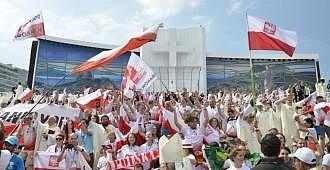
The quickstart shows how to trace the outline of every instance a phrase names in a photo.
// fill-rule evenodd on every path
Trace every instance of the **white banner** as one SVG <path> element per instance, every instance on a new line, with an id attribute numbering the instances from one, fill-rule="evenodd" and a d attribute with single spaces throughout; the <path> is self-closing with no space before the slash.
<path id="1" fill-rule="evenodd" d="M 65 170 L 70 168 L 66 168 L 65 167 L 65 159 L 64 159 L 60 162 L 57 161 L 58 157 L 58 155 L 54 153 L 50 153 L 41 151 L 37 151 L 39 152 L 36 152 L 36 156 L 34 160 L 34 169 L 37 170 Z M 83 157 L 81 153 L 77 152 L 79 153 L 78 159 L 76 162 L 77 168 L 71 168 L 69 169 L 72 170 L 92 170 L 92 169 L 87 162 Z"/>
<path id="2" fill-rule="evenodd" d="M 123 83 L 124 89 L 127 89 L 135 87 L 137 90 L 141 90 L 146 91 L 151 84 L 156 78 L 156 76 L 149 66 L 143 61 L 140 57 L 133 53 L 131 53 L 131 55 L 127 65 L 123 79 Z"/>
<path id="3" fill-rule="evenodd" d="M 45 35 L 44 24 L 43 18 L 41 12 L 34 16 L 22 25 L 20 26 L 15 35 L 15 39 L 17 40 L 21 40 L 32 37 L 38 37 L 44 35 Z"/>
<path id="4" fill-rule="evenodd" d="M 31 111 L 33 112 L 37 112 L 38 114 L 38 120 L 42 122 L 40 123 L 45 123 L 50 116 L 55 116 L 55 117 L 58 121 L 58 127 L 62 127 L 63 120 L 66 120 L 67 118 L 74 119 L 78 117 L 79 115 L 79 109 L 70 108 L 65 106 L 61 106 L 53 104 L 39 104 Z M 11 107 L 5 108 L 0 112 L 0 119 L 4 120 L 6 122 L 16 124 L 18 120 L 20 120 L 24 114 L 28 112 L 34 105 L 35 104 L 18 104 Z"/>

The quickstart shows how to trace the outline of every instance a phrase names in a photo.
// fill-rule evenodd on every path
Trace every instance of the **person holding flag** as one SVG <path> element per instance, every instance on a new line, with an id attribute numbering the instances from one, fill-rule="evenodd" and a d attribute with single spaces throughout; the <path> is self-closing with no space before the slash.
<path id="1" fill-rule="evenodd" d="M 199 127 L 197 125 L 199 121 L 199 118 L 194 115 L 191 114 L 189 118 L 186 121 L 188 125 L 188 127 L 184 127 L 178 122 L 178 118 L 177 111 L 174 109 L 174 123 L 183 134 L 185 139 L 190 143 L 191 143 L 195 150 L 201 148 L 203 139 L 205 132 L 205 130 L 208 124 L 209 120 L 208 112 L 206 107 L 205 105 L 203 109 L 204 113 L 204 117 L 205 119 Z"/>

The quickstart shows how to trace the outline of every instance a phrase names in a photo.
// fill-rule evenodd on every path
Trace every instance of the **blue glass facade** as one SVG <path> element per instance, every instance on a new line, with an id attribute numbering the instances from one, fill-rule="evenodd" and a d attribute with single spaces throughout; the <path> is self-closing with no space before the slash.
<path id="1" fill-rule="evenodd" d="M 262 90 L 266 88 L 279 88 L 277 87 L 287 88 L 288 86 L 298 82 L 298 81 L 302 81 L 306 82 L 313 88 L 316 81 L 316 73 L 315 60 L 313 59 L 253 59 L 253 67 L 255 76 L 256 88 L 258 90 Z M 250 65 L 249 59 L 237 58 L 226 58 L 206 57 L 207 75 L 207 87 L 208 91 L 216 91 L 225 87 L 226 86 L 232 89 L 248 90 L 251 86 Z"/>
<path id="2" fill-rule="evenodd" d="M 66 75 L 70 73 L 73 68 L 99 53 L 109 49 L 104 49 L 64 43 L 54 41 L 39 39 L 38 44 L 38 53 L 37 51 L 34 79 L 34 88 L 42 91 L 54 85 Z M 285 88 L 299 81 L 303 81 L 309 83 L 313 88 L 316 81 L 316 68 L 314 59 L 253 59 L 256 84 L 257 89 L 262 90 L 269 87 L 274 88 L 281 87 Z M 250 68 L 249 59 L 243 58 L 226 58 L 206 57 L 207 77 L 207 91 L 217 91 L 227 86 L 233 89 L 238 89 L 247 90 L 251 87 L 250 74 Z M 123 75 L 123 71 L 129 61 L 130 51 L 120 56 L 104 67 L 96 70 L 82 73 L 69 75 L 62 81 L 57 89 L 66 88 L 73 91 L 80 90 L 85 87 L 93 87 L 97 88 L 110 86 L 110 84 L 119 89 Z M 156 70 L 157 68 L 152 68 Z"/>
<path id="3" fill-rule="evenodd" d="M 36 59 L 37 58 L 34 82 L 34 86 L 36 89 L 43 90 L 48 87 L 55 85 L 62 77 L 71 72 L 72 68 L 84 62 L 102 51 L 109 49 L 105 49 L 62 43 L 52 41 L 39 39 L 39 45 Z M 120 56 L 104 67 L 96 70 L 82 73 L 78 74 L 72 74 L 68 76 L 59 84 L 59 88 L 65 88 L 75 90 L 85 87 L 96 87 L 94 88 L 105 87 L 110 84 L 114 85 L 115 88 L 119 88 L 121 80 L 123 75 L 123 71 L 127 64 L 130 55 L 130 51 Z"/>

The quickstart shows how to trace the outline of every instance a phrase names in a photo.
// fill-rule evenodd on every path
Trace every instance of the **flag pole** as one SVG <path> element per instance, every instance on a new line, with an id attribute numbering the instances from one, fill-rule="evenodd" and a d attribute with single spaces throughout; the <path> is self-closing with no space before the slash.
<path id="1" fill-rule="evenodd" d="M 253 108 L 253 112 L 255 115 L 257 111 L 256 106 L 256 98 L 255 83 L 253 67 L 252 55 L 252 51 L 249 47 L 248 50 L 249 48 L 249 55 L 250 71 L 251 87 L 252 94 Z M 245 13 L 246 15 L 247 29 L 248 39 L 248 48 L 249 46 L 250 42 L 250 38 L 248 32 L 249 32 L 249 28 L 248 17 L 247 12 Z"/>
<path id="2" fill-rule="evenodd" d="M 65 80 L 66 77 L 72 74 L 73 73 L 68 73 L 70 74 L 67 74 L 61 78 L 57 83 L 56 81 L 56 84 L 50 87 L 42 96 L 37 102 L 37 103 L 34 104 L 32 108 L 21 117 L 21 119 L 25 118 L 26 116 L 30 114 L 35 107 L 44 99 L 47 94 L 48 94 L 58 85 L 64 80 Z M 9 135 L 11 135 L 15 132 L 19 125 L 18 123 L 12 131 L 11 131 Z"/>

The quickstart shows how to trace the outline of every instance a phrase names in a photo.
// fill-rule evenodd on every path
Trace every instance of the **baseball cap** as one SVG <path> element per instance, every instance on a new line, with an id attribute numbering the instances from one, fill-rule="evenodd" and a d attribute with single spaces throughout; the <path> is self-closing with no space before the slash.
<path id="1" fill-rule="evenodd" d="M 314 152 L 311 149 L 304 147 L 300 148 L 298 148 L 294 155 L 294 157 L 295 157 L 301 161 L 306 163 L 310 165 L 316 164 L 316 156 Z"/>
<path id="2" fill-rule="evenodd" d="M 18 138 L 15 136 L 8 136 L 5 140 L 5 142 L 7 142 L 12 145 L 18 145 Z"/>

